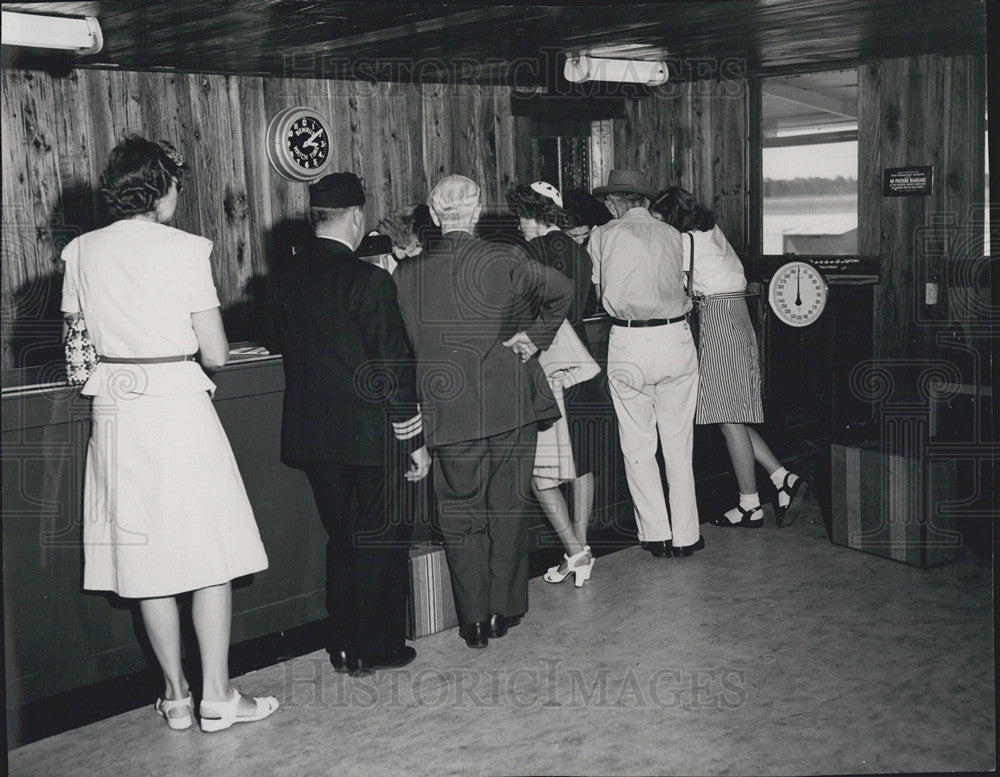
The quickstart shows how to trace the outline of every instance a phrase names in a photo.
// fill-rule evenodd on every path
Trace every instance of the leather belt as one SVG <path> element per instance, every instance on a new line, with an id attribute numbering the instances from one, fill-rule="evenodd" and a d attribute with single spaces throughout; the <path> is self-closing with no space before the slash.
<path id="1" fill-rule="evenodd" d="M 137 357 L 133 358 L 121 357 L 109 357 L 98 354 L 98 361 L 111 364 L 149 364 L 192 361 L 196 358 L 196 354 L 187 354 L 183 355 L 156 357 Z"/>
<path id="2" fill-rule="evenodd" d="M 672 324 L 686 320 L 686 315 L 682 315 L 676 317 L 665 319 L 633 320 L 624 320 L 611 317 L 610 320 L 613 325 L 631 328 L 640 327 L 652 327 Z"/>

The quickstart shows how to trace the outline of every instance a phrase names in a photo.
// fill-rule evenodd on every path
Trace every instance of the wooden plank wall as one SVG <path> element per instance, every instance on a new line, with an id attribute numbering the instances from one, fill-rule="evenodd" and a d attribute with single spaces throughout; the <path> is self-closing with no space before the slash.
<path id="1" fill-rule="evenodd" d="M 941 335 L 975 326 L 977 317 L 984 321 L 990 298 L 987 284 L 971 291 L 985 296 L 981 310 L 963 308 L 956 302 L 977 276 L 988 284 L 987 260 L 983 257 L 984 149 L 986 83 L 983 57 L 930 55 L 881 61 L 859 67 L 859 252 L 882 257 L 882 278 L 874 293 L 874 358 L 883 362 L 891 371 L 898 394 L 893 400 L 917 398 L 929 369 L 943 360 L 954 365 L 966 381 L 975 381 L 966 359 L 938 341 Z M 934 177 L 932 195 L 913 197 L 882 197 L 883 168 L 932 164 Z M 925 305 L 925 286 L 930 280 L 940 285 L 938 306 Z"/>
<path id="2" fill-rule="evenodd" d="M 746 81 L 705 80 L 673 84 L 654 90 L 652 95 L 644 99 L 626 101 L 626 118 L 614 120 L 614 166 L 642 170 L 658 189 L 677 184 L 691 190 L 699 200 L 714 211 L 719 224 L 736 250 L 745 253 L 747 110 Z"/>
<path id="3" fill-rule="evenodd" d="M 363 177 L 370 197 L 365 211 L 371 225 L 392 209 L 424 200 L 433 183 L 452 171 L 475 177 L 483 186 L 488 206 L 503 202 L 503 193 L 514 179 L 517 150 L 508 90 L 503 87 L 379 84 L 312 79 L 289 79 L 80 69 L 61 79 L 38 72 L 3 70 L 2 79 L 3 243 L 3 368 L 9 368 L 58 355 L 60 279 L 59 250 L 74 235 L 103 224 L 95 193 L 100 172 L 113 145 L 126 134 L 137 133 L 176 144 L 193 168 L 173 225 L 214 240 L 213 266 L 231 342 L 263 338 L 265 279 L 273 258 L 307 216 L 307 185 L 283 180 L 268 165 L 262 140 L 268 121 L 279 109 L 300 103 L 313 106 L 332 120 L 335 138 L 333 170 L 352 170 Z"/>

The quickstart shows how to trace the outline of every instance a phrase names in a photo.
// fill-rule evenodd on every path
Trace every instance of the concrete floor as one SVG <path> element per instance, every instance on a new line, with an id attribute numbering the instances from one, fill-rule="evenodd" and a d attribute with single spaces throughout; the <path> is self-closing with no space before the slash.
<path id="1" fill-rule="evenodd" d="M 416 641 L 418 659 L 407 668 L 358 681 L 333 673 L 321 651 L 246 675 L 235 684 L 246 692 L 277 695 L 284 705 L 270 720 L 212 735 L 170 731 L 148 707 L 25 746 L 10 753 L 10 774 L 38 777 L 173 775 L 432 775 L 782 775 L 989 770 L 995 767 L 995 700 L 991 569 L 983 561 L 967 560 L 925 571 L 829 544 L 817 509 L 790 528 L 751 530 L 702 527 L 708 548 L 688 559 L 657 559 L 634 547 L 598 559 L 592 579 L 582 590 L 531 580 L 531 611 L 522 624 L 484 650 L 468 650 L 454 629 Z"/>

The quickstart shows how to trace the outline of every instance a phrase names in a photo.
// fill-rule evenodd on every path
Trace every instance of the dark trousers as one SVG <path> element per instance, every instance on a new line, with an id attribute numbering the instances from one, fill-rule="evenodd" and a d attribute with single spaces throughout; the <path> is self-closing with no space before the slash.
<path id="1" fill-rule="evenodd" d="M 444 536 L 446 552 L 460 623 L 486 621 L 492 613 L 510 616 L 522 615 L 528 610 L 528 567 L 526 517 L 531 498 L 530 481 L 534 463 L 537 432 L 535 425 L 531 424 L 496 436 L 435 447 L 434 485 L 438 508 L 438 522 Z"/>
<path id="2" fill-rule="evenodd" d="M 370 662 L 387 657 L 405 645 L 405 612 L 409 580 L 408 569 L 408 551 L 412 530 L 412 517 L 401 515 L 400 504 L 407 485 L 399 468 L 314 462 L 306 467 L 320 517 L 328 535 L 326 559 L 326 605 L 329 616 L 328 650 L 345 652 Z"/>

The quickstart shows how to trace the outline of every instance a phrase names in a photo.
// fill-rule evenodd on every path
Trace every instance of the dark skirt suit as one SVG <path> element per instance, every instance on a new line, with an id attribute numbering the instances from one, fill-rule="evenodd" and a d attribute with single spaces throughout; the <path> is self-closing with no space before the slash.
<path id="1" fill-rule="evenodd" d="M 434 454 L 434 486 L 459 618 L 463 625 L 486 621 L 493 614 L 512 617 L 524 614 L 528 608 L 526 526 L 538 425 L 560 417 L 537 358 L 523 363 L 516 353 L 501 344 L 519 331 L 526 331 L 537 347 L 548 348 L 571 303 L 572 287 L 563 276 L 525 258 L 520 248 L 483 242 L 468 232 L 448 232 L 422 256 L 400 263 L 394 275 L 404 322 L 417 359 L 418 389 L 430 447 Z"/>

